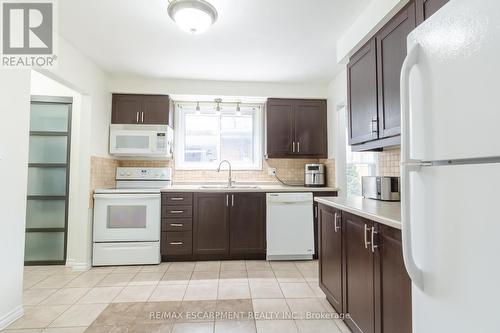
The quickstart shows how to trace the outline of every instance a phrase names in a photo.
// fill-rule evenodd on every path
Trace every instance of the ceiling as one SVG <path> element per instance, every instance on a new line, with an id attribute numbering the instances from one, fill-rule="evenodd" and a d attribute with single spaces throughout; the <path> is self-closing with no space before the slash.
<path id="1" fill-rule="evenodd" d="M 60 34 L 93 60 L 103 69 L 112 74 L 149 76 L 157 78 L 271 82 L 307 82 L 324 83 L 329 82 L 340 68 L 336 63 L 336 42 L 370 0 L 209 0 L 217 9 L 219 16 L 218 20 L 207 33 L 200 35 L 190 35 L 180 30 L 169 17 L 166 11 L 168 0 L 65 0 L 58 2 Z"/>

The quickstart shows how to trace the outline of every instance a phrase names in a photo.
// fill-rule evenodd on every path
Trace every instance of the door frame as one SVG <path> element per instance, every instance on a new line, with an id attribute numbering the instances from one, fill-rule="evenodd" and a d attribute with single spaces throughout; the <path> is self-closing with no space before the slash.
<path id="1" fill-rule="evenodd" d="M 63 260 L 24 261 L 24 266 L 39 265 L 65 265 L 67 256 L 68 221 L 69 211 L 69 194 L 71 147 L 71 137 L 73 97 L 52 96 L 32 95 L 30 99 L 30 105 L 34 103 L 39 104 L 63 104 L 68 105 L 68 128 L 66 132 L 30 131 L 29 136 L 66 136 L 67 140 L 66 163 L 57 164 L 45 163 L 28 163 L 28 170 L 30 167 L 45 168 L 52 168 L 57 167 L 66 169 L 66 180 L 65 196 L 27 195 L 27 200 L 65 200 L 65 219 L 63 228 L 29 228 L 25 227 L 25 236 L 31 232 L 41 232 L 45 233 L 54 232 L 64 232 L 64 239 Z"/>

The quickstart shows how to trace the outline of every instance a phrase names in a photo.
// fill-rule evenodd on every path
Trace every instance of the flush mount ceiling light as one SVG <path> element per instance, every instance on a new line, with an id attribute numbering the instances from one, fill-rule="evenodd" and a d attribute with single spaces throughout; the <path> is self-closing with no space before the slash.
<path id="1" fill-rule="evenodd" d="M 168 13 L 172 20 L 177 23 L 182 30 L 194 34 L 201 34 L 208 30 L 211 25 L 214 24 L 217 19 L 217 11 L 211 4 L 203 0 L 171 0 L 168 6 Z"/>

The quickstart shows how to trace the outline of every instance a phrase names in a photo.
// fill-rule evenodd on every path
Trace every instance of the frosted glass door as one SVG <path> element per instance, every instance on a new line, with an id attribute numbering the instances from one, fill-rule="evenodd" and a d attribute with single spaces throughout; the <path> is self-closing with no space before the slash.
<path id="1" fill-rule="evenodd" d="M 32 97 L 30 117 L 30 128 L 27 203 L 26 218 L 25 264 L 64 264 L 66 256 L 66 247 L 69 169 L 69 156 L 71 120 L 71 98 L 49 97 Z"/>

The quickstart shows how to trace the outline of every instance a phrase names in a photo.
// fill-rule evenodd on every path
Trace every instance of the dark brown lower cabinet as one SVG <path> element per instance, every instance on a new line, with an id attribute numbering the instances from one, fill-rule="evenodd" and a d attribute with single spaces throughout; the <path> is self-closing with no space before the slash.
<path id="1" fill-rule="evenodd" d="M 319 211 L 320 251 L 319 264 L 320 286 L 325 293 L 328 300 L 337 311 L 345 315 L 345 322 L 353 333 L 412 333 L 411 282 L 405 268 L 402 253 L 401 231 L 325 205 L 320 205 Z M 336 225 L 336 215 L 339 221 Z"/>
<path id="2" fill-rule="evenodd" d="M 318 208 L 318 226 L 320 231 L 319 244 L 320 253 L 319 258 L 319 269 L 319 283 L 327 298 L 338 313 L 343 313 L 342 294 L 342 225 L 340 211 L 328 206 L 320 204 Z"/>
<path id="3" fill-rule="evenodd" d="M 229 246 L 231 255 L 246 254 L 260 254 L 265 255 L 266 251 L 266 220 L 265 216 L 266 212 L 265 193 L 235 193 L 230 195 L 230 235 Z"/>
<path id="4" fill-rule="evenodd" d="M 376 228 L 378 238 L 377 245 L 377 250 L 375 254 L 375 298 L 381 301 L 376 303 L 376 317 L 378 322 L 380 322 L 380 329 L 376 332 L 391 333 L 408 333 L 412 332 L 412 322 L 411 285 L 411 281 L 406 271 L 403 260 L 402 251 L 401 231 L 384 225 L 377 225 Z"/>
<path id="5" fill-rule="evenodd" d="M 374 255 L 368 243 L 370 237 L 369 232 L 373 226 L 372 222 L 358 216 L 343 212 L 342 215 L 344 231 L 345 247 L 344 255 L 345 269 L 344 273 L 345 277 L 344 282 L 344 312 L 350 315 L 346 319 L 347 326 L 355 333 L 364 333 L 375 332 L 375 295 L 374 272 Z"/>
<path id="6" fill-rule="evenodd" d="M 194 193 L 193 234 L 193 251 L 195 255 L 228 255 L 229 251 L 229 225 L 228 194 L 224 193 Z"/>

